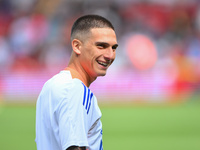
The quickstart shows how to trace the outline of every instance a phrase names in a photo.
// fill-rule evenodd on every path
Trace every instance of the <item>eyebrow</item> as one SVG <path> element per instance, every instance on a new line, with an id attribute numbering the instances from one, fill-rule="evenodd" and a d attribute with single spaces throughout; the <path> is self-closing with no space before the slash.
<path id="1" fill-rule="evenodd" d="M 105 42 L 95 42 L 95 45 L 102 45 L 109 46 L 111 45 Z M 115 49 L 118 47 L 118 44 L 115 44 L 111 47 Z"/>

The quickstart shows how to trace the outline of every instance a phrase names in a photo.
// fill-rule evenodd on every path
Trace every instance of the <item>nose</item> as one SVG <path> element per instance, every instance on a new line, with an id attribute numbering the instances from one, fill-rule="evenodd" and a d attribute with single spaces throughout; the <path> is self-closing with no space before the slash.
<path id="1" fill-rule="evenodd" d="M 115 50 L 112 49 L 112 47 L 108 48 L 107 48 L 105 52 L 104 57 L 106 60 L 114 60 L 115 58 Z"/>

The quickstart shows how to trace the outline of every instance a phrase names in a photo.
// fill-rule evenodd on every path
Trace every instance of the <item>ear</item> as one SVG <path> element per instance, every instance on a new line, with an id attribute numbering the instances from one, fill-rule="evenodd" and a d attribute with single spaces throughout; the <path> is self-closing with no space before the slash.
<path id="1" fill-rule="evenodd" d="M 72 41 L 72 48 L 74 52 L 78 55 L 81 53 L 81 49 L 80 51 L 82 43 L 80 40 L 76 39 L 75 39 L 73 40 Z"/>

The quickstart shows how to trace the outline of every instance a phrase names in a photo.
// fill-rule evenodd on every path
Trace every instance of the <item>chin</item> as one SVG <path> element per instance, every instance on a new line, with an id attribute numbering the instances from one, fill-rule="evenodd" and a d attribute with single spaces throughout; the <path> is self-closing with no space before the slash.
<path id="1" fill-rule="evenodd" d="M 100 72 L 99 71 L 98 76 L 105 76 L 106 75 L 106 71 L 104 72 Z"/>
<path id="2" fill-rule="evenodd" d="M 104 76 L 106 75 L 107 71 L 107 69 L 96 69 L 96 71 L 95 69 L 93 73 L 95 73 L 93 75 L 97 77 Z"/>

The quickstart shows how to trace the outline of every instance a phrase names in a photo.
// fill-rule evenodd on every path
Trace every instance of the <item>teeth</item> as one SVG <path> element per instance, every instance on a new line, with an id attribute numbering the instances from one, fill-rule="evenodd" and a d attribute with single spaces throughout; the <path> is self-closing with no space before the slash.
<path id="1" fill-rule="evenodd" d="M 108 64 L 103 62 L 99 62 L 98 60 L 98 63 L 104 66 L 107 66 Z"/>

